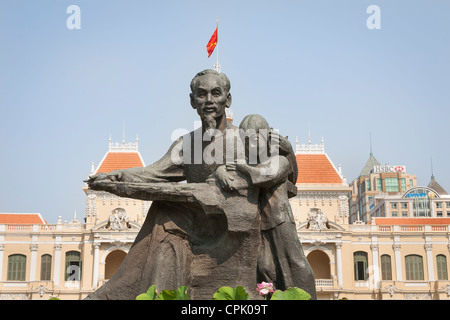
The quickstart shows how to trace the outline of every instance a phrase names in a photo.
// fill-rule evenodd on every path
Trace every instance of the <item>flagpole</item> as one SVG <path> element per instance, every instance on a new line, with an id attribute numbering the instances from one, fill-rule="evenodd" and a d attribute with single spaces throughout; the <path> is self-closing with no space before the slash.
<path id="1" fill-rule="evenodd" d="M 219 70 L 216 71 L 220 72 L 219 57 L 219 43 L 217 43 L 217 47 L 216 50 L 217 48 L 216 55 L 216 67 L 217 65 Z"/>
<path id="2" fill-rule="evenodd" d="M 216 64 L 214 65 L 214 69 L 218 72 L 220 73 L 220 69 L 221 69 L 219 62 L 219 41 L 217 41 L 216 48 Z M 217 30 L 218 28 L 218 16 L 217 18 Z"/>

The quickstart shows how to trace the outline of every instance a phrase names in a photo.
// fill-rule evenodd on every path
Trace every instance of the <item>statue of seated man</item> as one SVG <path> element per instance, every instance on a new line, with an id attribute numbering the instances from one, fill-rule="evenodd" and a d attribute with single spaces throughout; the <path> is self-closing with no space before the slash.
<path id="1" fill-rule="evenodd" d="M 202 127 L 177 139 L 162 158 L 149 166 L 132 168 L 93 175 L 87 181 L 90 188 L 115 193 L 121 196 L 137 197 L 141 194 L 155 192 L 159 194 L 153 201 L 143 225 L 121 266 L 109 281 L 86 298 L 89 299 L 134 299 L 152 285 L 156 285 L 158 291 L 176 289 L 183 285 L 187 286 L 190 299 L 210 299 L 219 287 L 240 285 L 247 288 L 252 297 L 256 282 L 256 257 L 259 247 L 259 218 L 257 204 L 257 189 L 250 186 L 245 178 L 237 172 L 231 173 L 217 169 L 224 166 L 231 153 L 231 163 L 236 160 L 238 142 L 231 146 L 233 152 L 227 152 L 226 135 L 234 135 L 233 142 L 238 135 L 237 128 L 227 121 L 225 111 L 231 105 L 230 82 L 226 75 L 212 70 L 206 70 L 197 74 L 191 82 L 190 103 L 200 116 Z M 243 184 L 243 190 L 227 192 L 218 186 L 233 181 Z M 219 185 L 206 183 L 212 176 Z M 185 201 L 178 194 L 186 194 L 186 200 L 192 195 L 191 200 Z M 186 184 L 170 184 L 186 180 Z"/>
<path id="2" fill-rule="evenodd" d="M 274 282 L 279 289 L 297 286 L 307 291 L 315 298 L 314 279 L 297 237 L 288 200 L 288 192 L 295 195 L 296 163 L 287 140 L 280 139 L 282 147 L 280 157 L 269 157 L 267 161 L 258 156 L 255 164 L 249 164 L 249 153 L 239 134 L 239 129 L 226 120 L 225 109 L 231 106 L 230 82 L 225 74 L 209 69 L 197 74 L 191 82 L 190 103 L 200 117 L 202 124 L 200 128 L 177 139 L 162 158 L 151 165 L 98 174 L 90 177 L 87 182 L 90 188 L 114 193 L 120 196 L 136 198 L 153 201 L 143 225 L 121 266 L 109 281 L 86 298 L 89 299 L 134 299 L 152 285 L 156 285 L 158 291 L 176 289 L 183 285 L 188 287 L 188 294 L 191 299 L 210 299 L 221 286 L 244 286 L 252 299 L 256 297 L 256 283 L 262 280 Z M 176 183 L 186 180 L 186 184 Z M 247 152 L 246 157 L 241 152 Z"/>

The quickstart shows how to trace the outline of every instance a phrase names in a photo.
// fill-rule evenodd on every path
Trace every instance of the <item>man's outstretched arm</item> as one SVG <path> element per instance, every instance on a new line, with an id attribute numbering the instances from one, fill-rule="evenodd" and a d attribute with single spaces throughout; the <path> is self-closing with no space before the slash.
<path id="1" fill-rule="evenodd" d="M 175 161 L 174 155 L 178 153 L 178 156 L 182 149 L 182 136 L 171 145 L 171 146 L 165 155 L 161 159 L 150 165 L 145 167 L 136 167 L 127 169 L 117 170 L 107 173 L 99 173 L 90 177 L 85 181 L 89 184 L 87 185 L 103 181 L 113 181 L 141 183 L 162 182 L 177 182 L 185 180 L 183 168 L 183 163 Z"/>

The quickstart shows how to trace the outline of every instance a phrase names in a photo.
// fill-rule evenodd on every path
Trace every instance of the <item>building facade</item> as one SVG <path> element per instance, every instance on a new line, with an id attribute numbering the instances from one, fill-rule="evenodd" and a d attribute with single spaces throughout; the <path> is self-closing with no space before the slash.
<path id="1" fill-rule="evenodd" d="M 359 177 L 348 187 L 340 169 L 337 171 L 327 155 L 326 159 L 331 163 L 327 164 L 318 155 L 306 157 L 305 154 L 318 153 L 325 153 L 323 141 L 321 145 L 297 147 L 297 156 L 299 167 L 299 178 L 297 182 L 298 194 L 292 201 L 297 223 L 297 229 L 306 255 L 313 269 L 316 281 L 318 299 L 446 299 L 450 299 L 450 282 L 448 278 L 448 259 L 450 255 L 450 218 L 446 218 L 449 206 L 447 193 L 433 178 L 428 187 L 416 187 L 416 175 L 406 174 L 405 166 L 382 166 L 372 155 L 364 166 Z M 321 175 L 321 182 L 308 177 L 313 174 Z M 333 185 L 336 190 L 333 197 L 326 196 Z M 308 167 L 309 173 L 302 177 L 302 167 Z M 328 168 L 334 168 L 335 174 L 333 179 L 332 170 Z"/>
<path id="2" fill-rule="evenodd" d="M 371 152 L 369 158 L 363 168 L 358 178 L 353 181 L 351 185 L 350 210 L 350 223 L 360 220 L 367 223 L 370 219 L 370 210 L 374 207 L 375 199 L 378 195 L 390 194 L 394 195 L 405 192 L 406 190 L 417 186 L 417 180 L 415 175 L 406 172 L 406 166 L 402 165 L 381 165 Z"/>
<path id="3" fill-rule="evenodd" d="M 433 177 L 427 187 L 416 186 L 416 176 L 403 172 L 387 172 L 372 155 L 364 166 L 360 176 L 349 185 L 340 166 L 335 166 L 325 151 L 323 139 L 319 145 L 295 143 L 298 168 L 297 195 L 290 200 L 303 249 L 315 274 L 318 299 L 431 299 L 450 300 L 450 287 L 448 261 L 450 254 L 450 197 Z M 82 299 L 109 280 L 121 263 L 132 244 L 146 216 L 150 202 L 121 198 L 108 193 L 90 190 L 84 185 L 86 196 L 86 213 L 81 219 L 75 214 L 71 221 L 58 220 L 57 224 L 48 224 L 40 214 L 0 214 L 0 299 Z M 108 151 L 97 167 L 92 165 L 91 174 L 145 165 L 138 151 L 138 142 L 113 144 L 110 139 Z M 389 178 L 396 178 L 397 188 L 393 182 Z"/>
<path id="4" fill-rule="evenodd" d="M 106 282 L 118 268 L 135 239 L 145 218 L 150 202 L 118 197 L 109 193 L 90 190 L 85 185 L 83 189 L 86 194 L 86 211 L 84 219 L 78 220 L 76 213 L 70 222 L 58 220 L 57 224 L 47 224 L 40 214 L 0 214 L 0 299 L 48 299 L 53 296 L 62 299 L 82 299 Z M 145 165 L 138 150 L 138 140 L 134 143 L 112 143 L 110 138 L 108 151 L 96 169 L 92 164 L 91 174 Z"/>

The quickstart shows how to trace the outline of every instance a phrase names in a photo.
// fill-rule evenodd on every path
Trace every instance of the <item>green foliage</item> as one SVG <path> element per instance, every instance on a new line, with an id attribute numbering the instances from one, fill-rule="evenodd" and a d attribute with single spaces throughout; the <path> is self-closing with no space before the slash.
<path id="1" fill-rule="evenodd" d="M 59 298 L 55 297 L 51 297 L 47 300 L 61 300 Z"/>
<path id="2" fill-rule="evenodd" d="M 248 300 L 249 296 L 249 295 L 242 286 L 238 286 L 235 288 L 229 287 L 225 286 L 227 287 L 222 287 L 217 291 L 216 292 L 213 297 L 213 300 Z"/>
<path id="3" fill-rule="evenodd" d="M 136 299 L 137 300 L 156 300 L 157 298 L 157 296 L 156 285 L 152 285 L 147 291 L 146 293 L 143 293 L 137 296 Z"/>
<path id="4" fill-rule="evenodd" d="M 157 300 L 189 300 L 189 298 L 187 294 L 187 288 L 186 286 L 182 286 L 176 290 L 164 290 L 158 295 Z"/>
<path id="5" fill-rule="evenodd" d="M 311 300 L 311 296 L 305 291 L 301 289 L 296 287 L 293 287 L 286 290 L 287 291 L 276 290 L 273 294 L 271 298 L 271 300 Z"/>
<path id="6" fill-rule="evenodd" d="M 176 290 L 163 290 L 159 295 L 157 292 L 156 285 L 152 285 L 146 292 L 141 294 L 136 297 L 136 300 L 189 300 L 187 293 L 187 286 L 182 286 Z M 243 287 L 239 286 L 234 288 L 226 286 L 216 291 L 213 297 L 213 300 L 249 300 L 249 295 Z M 311 296 L 305 291 L 296 287 L 292 287 L 285 291 L 277 290 L 273 293 L 270 300 L 311 300 Z M 60 300 L 57 298 L 51 298 L 48 300 Z"/>
<path id="7" fill-rule="evenodd" d="M 186 286 L 182 286 L 176 290 L 164 290 L 158 295 L 156 288 L 156 285 L 152 285 L 147 291 L 148 292 L 140 294 L 136 298 L 136 300 L 187 300 L 189 299 L 187 293 L 187 288 Z"/>

